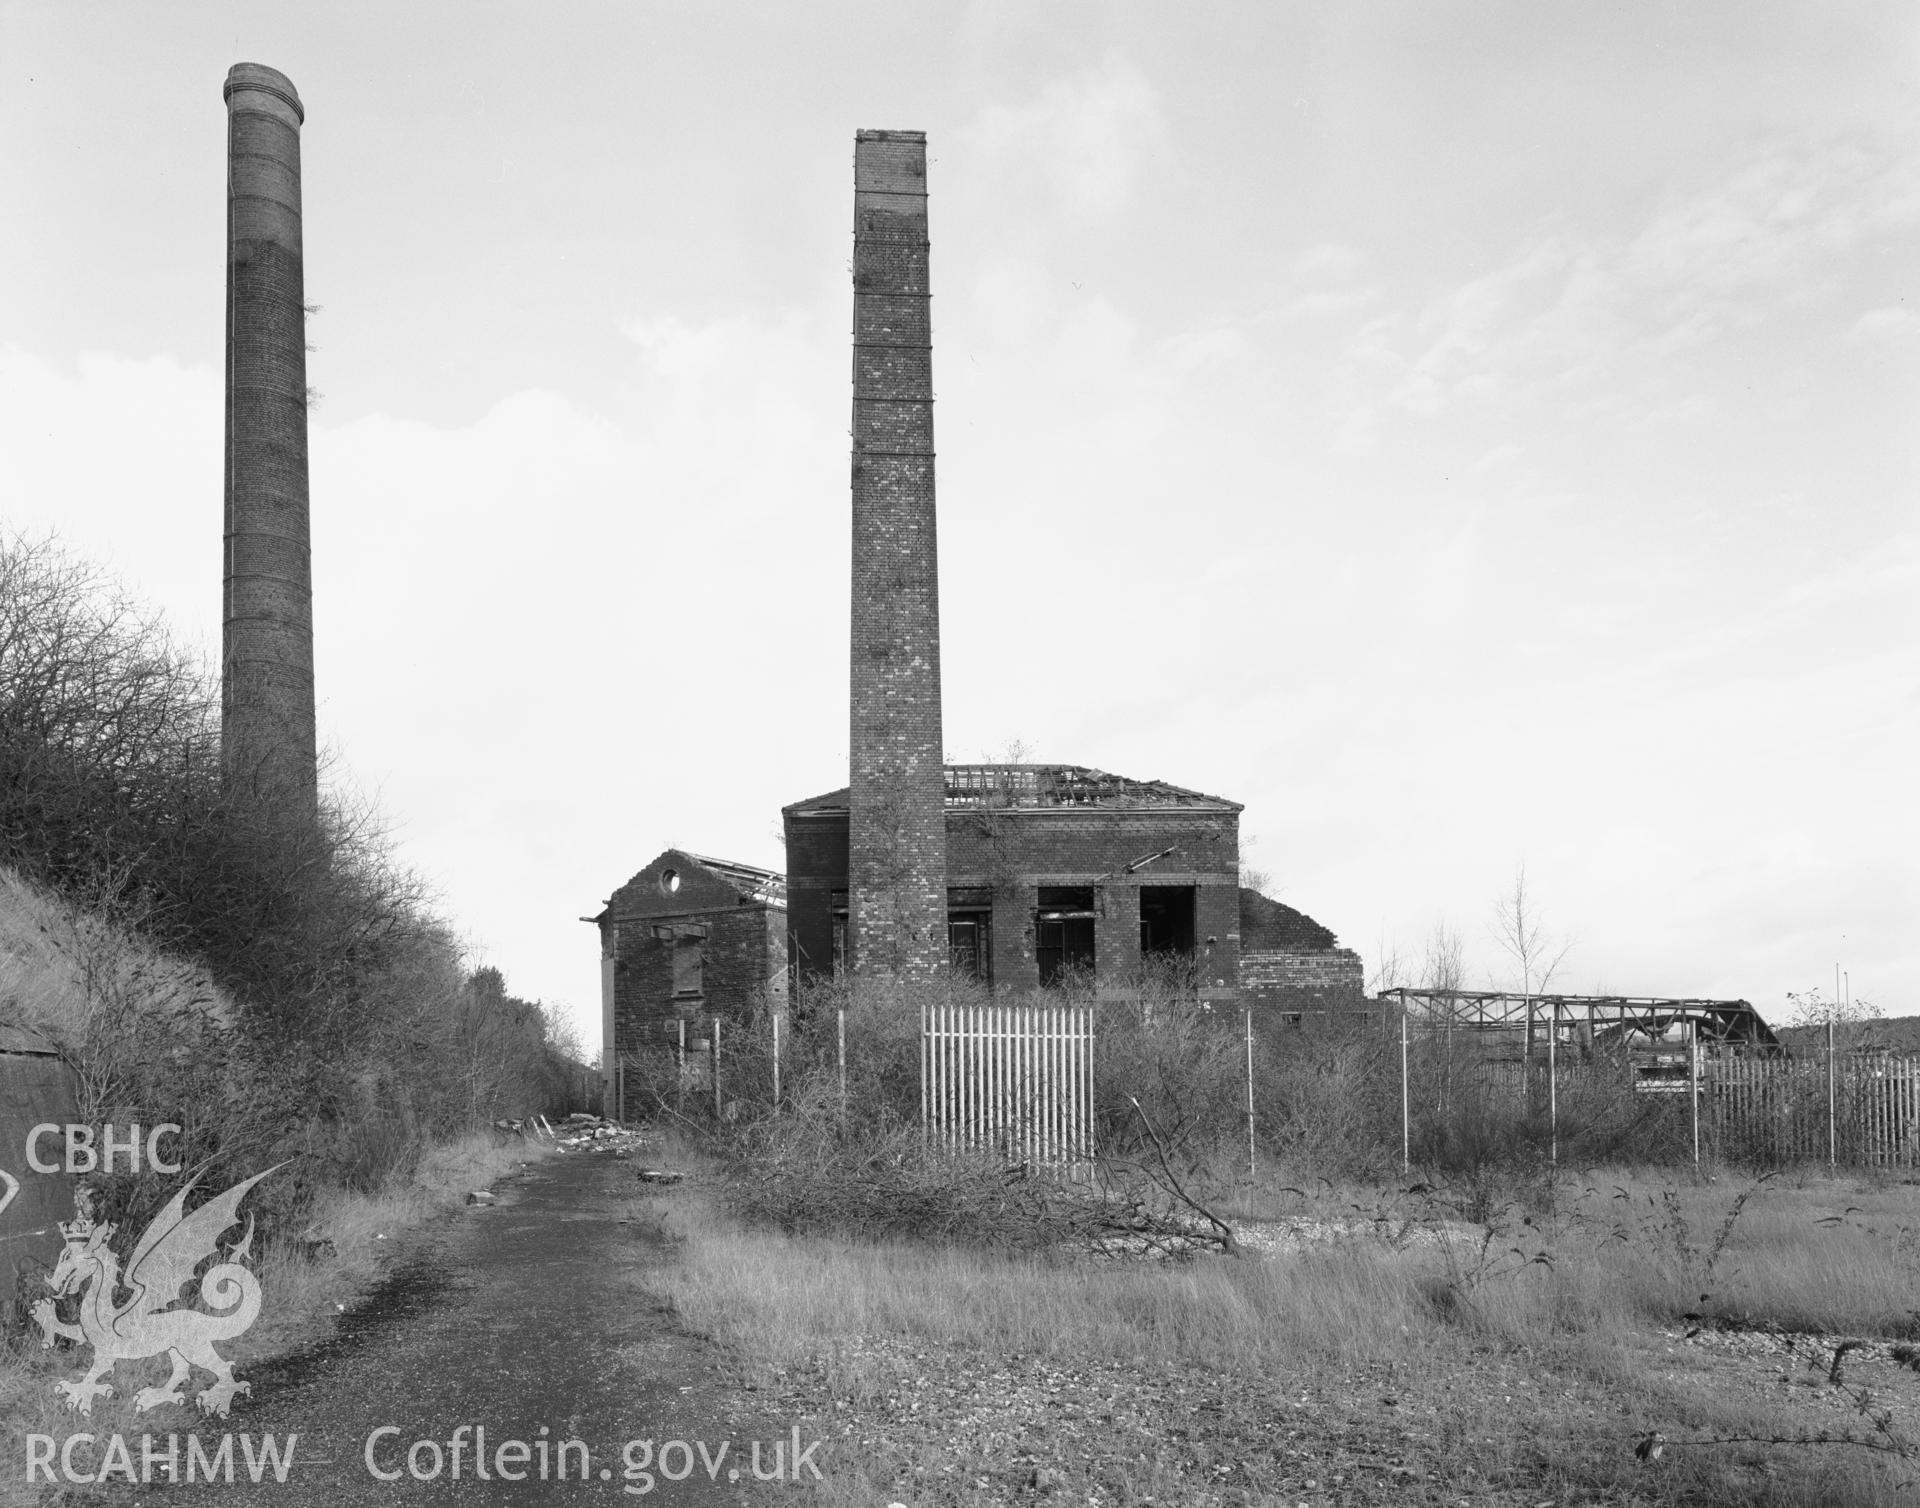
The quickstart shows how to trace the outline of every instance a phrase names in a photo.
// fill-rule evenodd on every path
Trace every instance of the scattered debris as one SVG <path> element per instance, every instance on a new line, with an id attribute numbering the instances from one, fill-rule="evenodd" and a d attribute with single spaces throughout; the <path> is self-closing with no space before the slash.
<path id="1" fill-rule="evenodd" d="M 555 1139 L 556 1148 L 561 1151 L 585 1149 L 624 1160 L 646 1142 L 639 1131 L 622 1123 L 587 1112 L 573 1112 L 563 1121 Z"/>

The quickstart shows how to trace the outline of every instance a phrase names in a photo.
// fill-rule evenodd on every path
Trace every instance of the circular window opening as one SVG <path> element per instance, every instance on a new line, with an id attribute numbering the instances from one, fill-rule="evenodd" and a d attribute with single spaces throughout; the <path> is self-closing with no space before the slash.
<path id="1" fill-rule="evenodd" d="M 659 878 L 659 887 L 663 894 L 672 895 L 679 890 L 681 883 L 681 878 L 677 870 L 669 869 L 662 872 Z"/>

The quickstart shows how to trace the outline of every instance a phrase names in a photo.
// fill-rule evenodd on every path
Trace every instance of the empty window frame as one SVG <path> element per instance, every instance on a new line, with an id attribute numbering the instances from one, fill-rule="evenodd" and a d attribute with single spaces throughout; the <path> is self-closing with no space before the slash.
<path id="1" fill-rule="evenodd" d="M 675 940 L 673 952 L 673 993 L 676 998 L 695 997 L 703 995 L 704 941 L 696 937 L 682 937 Z"/>
<path id="2" fill-rule="evenodd" d="M 1035 917 L 1035 948 L 1040 984 L 1044 987 L 1055 985 L 1076 974 L 1092 974 L 1094 967 L 1094 918 L 1092 887 L 1039 887 Z"/>
<path id="3" fill-rule="evenodd" d="M 985 912 L 949 912 L 948 935 L 951 972 L 955 978 L 969 978 L 990 983 L 991 973 L 990 947 L 991 929 L 990 914 Z"/>
<path id="4" fill-rule="evenodd" d="M 704 995 L 704 945 L 711 929 L 704 923 L 655 924 L 653 930 L 655 939 L 666 945 L 670 961 L 671 997 L 677 1000 L 698 1000 Z"/>
<path id="5" fill-rule="evenodd" d="M 850 968 L 848 951 L 850 934 L 849 919 L 850 912 L 848 892 L 836 890 L 830 893 L 832 974 L 835 979 L 846 977 Z"/>
<path id="6" fill-rule="evenodd" d="M 1140 947 L 1143 955 L 1162 955 L 1191 956 L 1195 950 L 1195 888 L 1191 886 L 1143 886 L 1140 890 Z"/>
<path id="7" fill-rule="evenodd" d="M 952 977 L 973 979 L 984 983 L 991 983 L 991 924 L 992 896 L 990 887 L 949 887 L 947 893 L 949 958 Z"/>

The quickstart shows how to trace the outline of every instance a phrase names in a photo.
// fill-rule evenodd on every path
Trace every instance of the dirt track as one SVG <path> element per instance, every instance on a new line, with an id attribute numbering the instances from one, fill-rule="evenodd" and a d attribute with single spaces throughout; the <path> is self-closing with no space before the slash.
<path id="1" fill-rule="evenodd" d="M 628 1441 L 654 1441 L 649 1502 L 764 1503 L 795 1499 L 791 1430 L 786 1420 L 754 1419 L 708 1344 L 679 1330 L 636 1282 L 649 1266 L 669 1259 L 651 1234 L 620 1222 L 635 1164 L 581 1151 L 552 1159 L 499 1186 L 499 1200 L 421 1238 L 362 1307 L 342 1319 L 333 1337 L 277 1364 L 241 1370 L 252 1389 L 225 1422 L 173 1407 L 150 1415 L 155 1451 L 165 1456 L 167 1431 L 177 1433 L 181 1476 L 188 1470 L 188 1433 L 212 1456 L 226 1431 L 232 1434 L 234 1484 L 179 1481 L 116 1491 L 114 1499 L 174 1507 L 195 1502 L 309 1504 L 632 1502 L 649 1477 L 628 1478 L 622 1450 Z M 243 1435 L 297 1438 L 284 1481 L 249 1482 Z M 762 1440 L 761 1470 L 771 1471 L 773 1441 L 782 1439 L 787 1485 L 753 1479 L 750 1441 Z M 589 1452 L 584 1481 L 577 1447 L 566 1452 L 566 1481 L 553 1480 L 558 1442 L 578 1440 Z M 488 1478 L 475 1475 L 476 1434 L 484 1428 Z M 407 1470 L 416 1441 L 414 1463 L 424 1475 L 440 1460 L 438 1478 L 418 1481 Z M 134 1470 L 141 1470 L 138 1434 L 127 1440 Z M 457 1481 L 450 1444 L 463 1425 Z M 95 1489 L 71 1489 L 75 1501 L 100 1501 Z M 504 1480 L 501 1469 L 524 1472 L 523 1481 Z M 543 1447 L 550 1480 L 539 1479 Z M 824 1469 L 824 1445 L 810 1457 Z"/>

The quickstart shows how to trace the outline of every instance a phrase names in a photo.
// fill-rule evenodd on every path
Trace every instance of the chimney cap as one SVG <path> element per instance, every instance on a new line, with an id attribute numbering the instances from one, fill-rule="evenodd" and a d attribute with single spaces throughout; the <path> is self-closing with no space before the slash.
<path id="1" fill-rule="evenodd" d="M 304 125 L 304 109 L 293 82 L 284 74 L 270 66 L 241 61 L 231 67 L 223 89 L 223 101 L 230 103 L 236 91 L 256 91 L 278 98 L 293 110 L 297 119 Z"/>
<path id="2" fill-rule="evenodd" d="M 858 129 L 856 133 L 856 141 L 895 141 L 924 143 L 926 139 L 926 132 L 918 130 Z"/>

